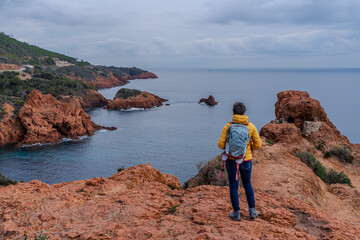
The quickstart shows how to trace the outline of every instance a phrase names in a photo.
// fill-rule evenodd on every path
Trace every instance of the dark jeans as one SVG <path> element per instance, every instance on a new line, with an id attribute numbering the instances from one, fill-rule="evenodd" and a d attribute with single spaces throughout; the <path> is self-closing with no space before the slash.
<path id="1" fill-rule="evenodd" d="M 252 161 L 245 161 L 239 165 L 239 170 L 243 186 L 245 190 L 247 200 L 249 208 L 255 208 L 254 192 L 251 183 L 251 181 Z M 230 159 L 226 161 L 226 168 L 228 175 L 229 181 L 230 195 L 231 201 L 234 211 L 240 211 L 239 205 L 239 201 L 238 192 L 239 182 L 236 178 L 236 173 L 237 171 L 236 164 L 235 160 L 230 160 Z"/>

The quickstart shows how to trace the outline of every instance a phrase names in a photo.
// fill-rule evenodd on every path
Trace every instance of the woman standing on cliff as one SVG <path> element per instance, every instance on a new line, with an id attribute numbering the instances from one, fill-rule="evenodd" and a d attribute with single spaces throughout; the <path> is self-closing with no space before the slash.
<path id="1" fill-rule="evenodd" d="M 248 131 L 248 141 L 244 144 L 246 144 L 245 156 L 243 157 L 243 161 L 239 166 L 236 162 L 236 159 L 230 155 L 228 160 L 226 162 L 226 167 L 228 175 L 229 181 L 230 197 L 232 205 L 234 212 L 230 213 L 230 218 L 236 221 L 240 221 L 240 212 L 238 192 L 239 183 L 238 178 L 238 169 L 240 172 L 241 178 L 245 191 L 249 209 L 251 219 L 254 219 L 258 217 L 258 214 L 255 209 L 255 205 L 254 192 L 251 183 L 252 159 L 252 151 L 259 149 L 261 146 L 261 140 L 258 133 L 256 128 L 253 124 L 248 121 L 248 116 L 244 115 L 246 111 L 246 108 L 244 104 L 240 102 L 236 102 L 233 106 L 233 113 L 232 122 L 227 123 L 223 129 L 220 137 L 218 141 L 218 145 L 221 149 L 225 150 L 226 143 L 228 139 L 228 132 L 231 125 L 235 125 L 246 126 Z"/>

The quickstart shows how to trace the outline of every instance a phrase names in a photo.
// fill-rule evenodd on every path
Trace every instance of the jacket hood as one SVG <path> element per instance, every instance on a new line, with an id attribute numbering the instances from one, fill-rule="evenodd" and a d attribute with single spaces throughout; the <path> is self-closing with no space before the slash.
<path id="1" fill-rule="evenodd" d="M 232 121 L 234 123 L 239 124 L 243 124 L 245 125 L 249 123 L 248 120 L 248 116 L 244 115 L 235 114 L 234 116 L 233 114 Z"/>

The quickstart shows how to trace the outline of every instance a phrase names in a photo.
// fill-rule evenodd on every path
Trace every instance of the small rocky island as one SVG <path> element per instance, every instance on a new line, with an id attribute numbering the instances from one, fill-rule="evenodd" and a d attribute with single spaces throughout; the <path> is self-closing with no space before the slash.
<path id="1" fill-rule="evenodd" d="M 113 100 L 108 102 L 107 106 L 104 109 L 119 110 L 135 108 L 142 108 L 146 109 L 156 107 L 162 106 L 164 101 L 168 101 L 168 100 L 155 95 L 148 92 L 143 92 L 139 90 L 135 89 L 133 89 L 121 88 L 116 94 Z"/>
<path id="2" fill-rule="evenodd" d="M 207 98 L 201 98 L 199 102 L 199 104 L 204 102 L 206 104 L 210 106 L 215 106 L 215 105 L 219 103 L 217 102 L 216 102 L 214 97 L 211 95 Z"/>

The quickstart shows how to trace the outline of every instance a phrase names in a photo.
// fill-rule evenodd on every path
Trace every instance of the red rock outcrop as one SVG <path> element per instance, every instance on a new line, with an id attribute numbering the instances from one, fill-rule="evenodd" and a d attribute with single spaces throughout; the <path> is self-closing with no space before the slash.
<path id="1" fill-rule="evenodd" d="M 108 100 L 102 95 L 97 91 L 92 89 L 89 89 L 83 96 L 69 97 L 65 96 L 61 101 L 63 102 L 70 103 L 74 103 L 81 107 L 85 109 L 87 109 L 106 106 L 109 100 Z"/>
<path id="2" fill-rule="evenodd" d="M 0 122 L 0 146 L 10 144 L 15 144 L 19 142 L 23 139 L 24 135 L 24 129 L 16 117 L 13 117 L 13 111 L 15 110 L 13 106 L 6 103 L 2 106 L 5 111 L 3 118 Z"/>
<path id="3" fill-rule="evenodd" d="M 299 128 L 297 128 L 294 124 L 288 123 L 285 123 L 281 124 L 267 124 L 261 129 L 260 134 L 262 136 L 274 142 L 275 143 L 279 142 L 295 144 L 299 144 L 303 145 L 304 141 Z"/>
<path id="4" fill-rule="evenodd" d="M 351 144 L 352 152 L 355 161 L 351 164 L 341 162 L 336 157 L 328 158 L 324 158 L 324 153 L 316 148 L 319 143 L 319 138 L 314 138 L 314 136 L 319 136 L 323 139 L 324 147 L 337 146 L 345 142 L 342 136 L 335 133 L 326 117 L 323 121 L 309 122 L 311 126 L 306 126 L 308 132 L 304 133 L 293 123 L 279 123 L 280 121 L 273 121 L 262 128 L 260 132 L 263 145 L 261 149 L 255 152 L 253 156 L 253 168 L 252 177 L 255 193 L 259 191 L 298 199 L 344 222 L 350 222 L 360 227 L 360 200 L 360 193 L 358 189 L 360 189 L 360 144 Z M 350 179 L 354 188 L 343 184 L 328 184 L 323 181 L 304 163 L 295 155 L 301 151 L 309 152 L 313 154 L 320 163 L 329 171 L 331 168 L 339 173 L 344 172 Z M 192 187 L 207 184 L 222 186 L 227 182 L 220 179 L 221 167 L 221 163 L 215 158 L 202 167 L 197 175 L 185 183 L 185 187 Z M 268 143 L 266 139 L 272 140 L 275 144 Z M 305 105 L 303 109 L 308 109 Z"/>
<path id="5" fill-rule="evenodd" d="M 24 106 L 19 110 L 19 120 L 22 125 L 27 130 L 23 140 L 19 143 L 20 145 L 38 143 L 52 143 L 60 141 L 64 137 L 74 138 L 85 135 L 92 135 L 97 130 L 102 128 L 91 121 L 91 117 L 81 108 L 78 107 L 74 104 L 65 104 L 57 100 L 51 95 L 42 95 L 40 91 L 35 90 L 30 93 Z"/>
<path id="6" fill-rule="evenodd" d="M 122 86 L 128 83 L 130 78 L 124 77 L 116 76 L 110 71 L 109 71 L 104 75 L 106 76 L 96 75 L 94 73 L 94 80 L 88 82 L 82 79 L 79 79 L 86 83 L 90 84 L 98 89 L 105 88 L 109 88 L 117 86 Z"/>
<path id="7" fill-rule="evenodd" d="M 34 238 L 41 233 L 53 239 L 222 239 L 359 239 L 360 233 L 360 172 L 360 144 L 352 144 L 354 163 L 346 165 L 334 159 L 323 159 L 323 153 L 315 149 L 312 142 L 300 134 L 300 130 L 294 123 L 268 124 L 267 129 L 276 143 L 272 145 L 266 143 L 262 136 L 263 147 L 254 153 L 252 179 L 259 219 L 249 220 L 245 194 L 242 187 L 239 194 L 242 219 L 239 223 L 229 219 L 228 214 L 232 210 L 229 198 L 229 189 L 225 186 L 200 185 L 209 180 L 220 179 L 219 160 L 213 159 L 204 174 L 212 173 L 202 180 L 199 175 L 192 183 L 195 187 L 182 190 L 177 178 L 171 175 L 164 174 L 147 164 L 128 168 L 106 179 L 102 177 L 91 179 L 51 185 L 36 181 L 0 188 L 0 235 L 5 239 L 21 239 L 25 233 L 28 238 Z M 294 155 L 295 151 L 311 151 L 323 165 L 339 171 L 344 171 L 352 181 L 354 188 L 340 184 L 326 184 L 304 163 Z"/>
<path id="8" fill-rule="evenodd" d="M 294 123 L 298 128 L 302 129 L 303 127 L 304 121 L 313 121 L 315 118 L 319 121 L 327 121 L 327 116 L 319 101 L 312 99 L 307 92 L 297 91 L 284 91 L 277 94 L 278 100 L 275 105 L 275 115 L 278 120 L 282 118 L 286 121 L 290 123 Z"/>
<path id="9" fill-rule="evenodd" d="M 284 196 L 278 192 L 256 190 L 256 201 L 260 218 L 250 221 L 245 205 L 246 201 L 244 191 L 240 191 L 240 202 L 244 209 L 242 221 L 236 222 L 229 219 L 228 214 L 231 210 L 228 194 L 228 187 L 210 186 L 201 186 L 186 190 L 177 189 L 180 185 L 177 179 L 173 176 L 165 175 L 148 165 L 140 165 L 125 170 L 108 178 L 97 178 L 53 185 L 48 185 L 36 180 L 26 183 L 0 188 L 0 234 L 5 239 L 16 239 L 23 238 L 24 234 L 30 239 L 42 234 L 52 239 L 198 239 L 336 239 L 356 239 L 360 234 L 359 226 L 339 220 L 328 214 L 318 210 L 313 206 L 294 197 Z"/>
<path id="10" fill-rule="evenodd" d="M 141 92 L 139 95 L 125 99 L 120 99 L 115 97 L 112 101 L 108 102 L 106 109 L 117 110 L 125 109 L 138 108 L 142 108 L 146 109 L 156 107 L 162 106 L 163 104 L 162 103 L 168 100 L 155 95 L 148 92 Z"/>
<path id="11" fill-rule="evenodd" d="M 322 143 L 328 147 L 331 147 L 341 145 L 350 145 L 350 143 L 346 136 L 342 135 L 328 118 L 326 113 L 319 101 L 312 98 L 310 96 L 307 92 L 297 91 L 283 91 L 278 94 L 278 100 L 275 106 L 275 114 L 278 122 L 283 122 L 293 123 L 301 132 L 306 138 L 314 144 Z M 267 134 L 270 134 L 271 130 L 278 131 L 272 126 L 265 125 L 263 133 L 266 129 Z M 279 125 L 277 128 L 288 128 L 289 125 L 280 127 Z M 280 136 L 276 131 L 272 136 Z"/>
<path id="12" fill-rule="evenodd" d="M 75 139 L 79 136 L 87 135 L 91 135 L 97 130 L 105 128 L 112 130 L 115 128 L 108 128 L 100 126 L 91 121 L 91 117 L 77 104 L 72 102 L 64 103 L 57 100 L 50 94 L 42 95 L 40 91 L 34 89 L 28 96 L 25 104 L 20 110 L 18 114 L 14 119 L 6 118 L 0 123 L 1 130 L 0 131 L 0 145 L 17 144 L 18 146 L 39 143 L 55 143 L 66 137 Z"/>
<path id="13" fill-rule="evenodd" d="M 356 189 L 360 189 L 360 156 L 357 145 L 351 144 L 346 137 L 342 135 L 330 121 L 327 117 L 325 112 L 318 101 L 311 98 L 308 93 L 296 91 L 287 91 L 278 94 L 279 99 L 276 105 L 276 109 L 277 123 L 270 123 L 266 125 L 261 129 L 260 134 L 263 138 L 264 147 L 256 153 L 255 159 L 259 159 L 259 167 L 261 169 L 258 173 L 254 172 L 255 185 L 260 189 L 266 189 L 272 191 L 281 191 L 285 195 L 291 195 L 303 200 L 332 215 L 342 219 L 360 224 L 360 206 L 360 202 L 353 200 L 360 197 L 360 193 Z M 334 187 L 337 185 L 330 185 L 323 182 L 310 169 L 294 155 L 301 151 L 311 152 L 327 169 L 331 168 L 338 172 L 343 172 L 349 177 L 355 188 L 354 190 L 348 186 Z M 334 158 L 325 159 L 323 151 L 331 147 L 347 145 L 353 149 L 353 155 L 355 159 L 353 164 L 345 164 Z M 272 145 L 265 143 L 265 138 L 271 140 L 277 144 Z M 324 148 L 318 150 L 319 143 L 322 143 Z M 283 120 L 294 123 L 279 123 Z"/>
<path id="14" fill-rule="evenodd" d="M 210 106 L 214 106 L 219 102 L 216 102 L 214 97 L 211 95 L 206 99 L 207 98 L 201 98 L 199 102 L 199 104 L 203 102 L 208 105 Z"/>

